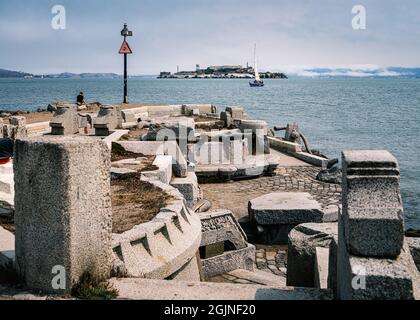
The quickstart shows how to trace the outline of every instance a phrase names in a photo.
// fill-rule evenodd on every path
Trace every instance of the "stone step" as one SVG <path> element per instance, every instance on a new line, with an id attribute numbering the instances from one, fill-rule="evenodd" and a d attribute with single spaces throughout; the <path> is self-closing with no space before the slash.
<path id="1" fill-rule="evenodd" d="M 275 287 L 286 287 L 286 278 L 274 274 L 269 272 L 263 271 L 256 269 L 252 271 L 241 269 L 237 269 L 227 273 L 227 275 L 233 276 L 237 278 L 249 281 L 253 283 L 263 285 Z"/>
<path id="2" fill-rule="evenodd" d="M 157 299 L 160 300 L 329 300 L 333 298 L 330 290 L 321 290 L 313 288 L 303 288 L 287 287 L 281 288 L 258 285 L 222 283 L 202 282 L 194 282 L 170 280 L 159 280 L 136 278 L 113 278 L 109 281 L 119 293 L 118 299 L 153 300 Z"/>

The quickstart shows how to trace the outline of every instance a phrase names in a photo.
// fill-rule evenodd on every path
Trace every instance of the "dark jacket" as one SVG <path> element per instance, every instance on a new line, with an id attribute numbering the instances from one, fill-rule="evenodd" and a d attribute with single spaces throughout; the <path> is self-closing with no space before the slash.
<path id="1" fill-rule="evenodd" d="M 84 103 L 84 96 L 80 94 L 77 96 L 77 103 L 81 103 L 80 104 Z"/>

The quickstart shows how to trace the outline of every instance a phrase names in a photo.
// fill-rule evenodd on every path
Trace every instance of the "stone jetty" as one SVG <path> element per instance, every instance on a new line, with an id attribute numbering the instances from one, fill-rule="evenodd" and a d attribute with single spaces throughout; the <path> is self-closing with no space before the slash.
<path id="1" fill-rule="evenodd" d="M 250 119 L 245 109 L 239 106 L 230 106 L 222 110 L 213 104 L 149 105 L 100 105 L 94 110 L 64 103 L 52 109 L 47 121 L 30 123 L 21 115 L 0 119 L 0 137 L 14 142 L 13 158 L 0 165 L 0 274 L 0 299 L 41 299 L 84 298 L 78 289 L 86 284 L 115 298 L 130 299 L 240 299 L 323 300 L 419 299 L 419 238 L 405 236 L 398 160 L 386 150 L 343 150 L 341 170 L 336 159 L 329 159 L 309 147 L 309 142 L 296 124 L 284 124 L 285 136 L 277 136 L 264 120 Z"/>

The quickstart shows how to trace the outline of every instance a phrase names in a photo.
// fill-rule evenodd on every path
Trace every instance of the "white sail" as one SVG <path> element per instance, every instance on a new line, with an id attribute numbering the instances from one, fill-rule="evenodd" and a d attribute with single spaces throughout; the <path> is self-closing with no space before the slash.
<path id="1" fill-rule="evenodd" d="M 255 76 L 255 80 L 259 82 L 260 80 L 260 78 L 257 65 L 256 48 L 256 43 L 254 46 L 254 66 Z"/>

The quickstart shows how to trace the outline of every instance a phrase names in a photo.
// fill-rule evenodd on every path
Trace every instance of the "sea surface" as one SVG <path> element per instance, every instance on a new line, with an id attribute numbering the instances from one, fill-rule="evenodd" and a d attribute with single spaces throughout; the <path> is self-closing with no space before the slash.
<path id="1" fill-rule="evenodd" d="M 129 83 L 129 103 L 159 104 L 210 103 L 219 106 L 219 111 L 228 106 L 243 106 L 252 118 L 266 120 L 271 126 L 297 122 L 309 141 L 310 146 L 319 150 L 330 157 L 341 157 L 340 152 L 345 149 L 387 149 L 393 153 L 400 162 L 401 172 L 401 186 L 406 224 L 406 228 L 420 228 L 420 79 L 390 78 L 311 79 L 299 78 L 284 80 L 266 80 L 264 88 L 250 88 L 246 80 L 234 79 L 193 79 L 189 80 L 138 78 L 130 78 Z M 79 91 L 83 91 L 88 102 L 98 101 L 104 104 L 118 103 L 122 101 L 122 79 L 0 79 L 0 109 L 13 110 L 35 110 L 40 107 L 45 108 L 51 102 L 57 100 L 74 101 Z"/>

